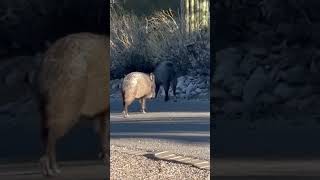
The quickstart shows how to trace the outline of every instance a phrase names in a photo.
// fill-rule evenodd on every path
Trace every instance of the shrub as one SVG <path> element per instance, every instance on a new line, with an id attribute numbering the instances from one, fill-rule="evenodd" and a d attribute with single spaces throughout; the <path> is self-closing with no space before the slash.
<path id="1" fill-rule="evenodd" d="M 112 60 L 111 67 L 111 78 L 121 78 L 126 74 L 133 71 L 151 72 L 157 63 L 165 60 L 169 60 L 177 64 L 180 74 L 185 74 L 190 73 L 192 69 L 201 69 L 201 72 L 209 73 L 210 56 L 209 35 L 209 31 L 199 31 L 188 33 L 184 30 L 181 18 L 174 16 L 171 10 L 165 11 L 164 10 L 156 12 L 150 16 L 146 17 L 139 17 L 129 12 L 124 11 L 121 7 L 118 6 L 111 8 L 111 56 Z"/>

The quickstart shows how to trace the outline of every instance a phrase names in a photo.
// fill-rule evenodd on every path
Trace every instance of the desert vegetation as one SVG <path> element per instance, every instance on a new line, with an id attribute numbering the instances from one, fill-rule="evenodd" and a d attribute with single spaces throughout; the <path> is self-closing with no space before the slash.
<path id="1" fill-rule="evenodd" d="M 208 26 L 203 28 L 192 31 L 187 31 L 185 27 L 185 18 L 181 13 L 168 9 L 154 11 L 151 15 L 139 16 L 129 11 L 118 5 L 111 6 L 110 13 L 111 57 L 112 61 L 111 66 L 111 79 L 116 79 L 123 78 L 125 74 L 134 71 L 152 72 L 156 64 L 161 61 L 168 60 L 177 64 L 178 70 L 181 75 L 196 73 L 209 76 L 210 58 L 210 31 Z"/>

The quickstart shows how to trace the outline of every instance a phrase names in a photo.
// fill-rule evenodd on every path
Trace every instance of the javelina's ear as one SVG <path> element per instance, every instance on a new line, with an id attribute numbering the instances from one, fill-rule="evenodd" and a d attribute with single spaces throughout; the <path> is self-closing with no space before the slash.
<path id="1" fill-rule="evenodd" d="M 153 81 L 154 79 L 154 74 L 153 73 L 149 73 L 151 74 L 149 75 L 151 80 Z"/>

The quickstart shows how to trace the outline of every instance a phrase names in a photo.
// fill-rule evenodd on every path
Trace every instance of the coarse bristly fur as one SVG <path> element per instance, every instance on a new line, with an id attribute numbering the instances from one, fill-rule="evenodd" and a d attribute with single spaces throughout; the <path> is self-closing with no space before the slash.
<path id="1" fill-rule="evenodd" d="M 156 88 L 156 97 L 161 86 L 163 86 L 163 87 L 165 91 L 165 101 L 168 101 L 169 99 L 169 92 L 170 84 L 173 91 L 173 93 L 176 99 L 176 93 L 177 79 L 177 75 L 176 68 L 172 62 L 168 61 L 164 61 L 160 63 L 159 63 L 155 69 L 154 72 L 155 76 Z"/>
<path id="2" fill-rule="evenodd" d="M 141 106 L 141 111 L 142 113 L 146 113 L 146 99 L 151 99 L 155 97 L 155 78 L 153 73 L 148 74 L 140 72 L 132 72 L 128 74 L 127 74 L 123 80 L 122 85 L 122 89 L 123 111 L 123 115 L 125 118 L 128 117 L 128 107 L 135 99 L 139 99 Z"/>
<path id="3" fill-rule="evenodd" d="M 40 67 L 38 83 L 39 90 L 40 110 L 42 117 L 42 136 L 45 153 L 40 159 L 40 163 L 43 175 L 48 176 L 53 176 L 60 173 L 56 161 L 56 155 L 55 148 L 57 140 L 66 134 L 81 117 L 89 117 L 99 124 L 99 131 L 101 142 L 102 154 L 109 156 L 108 144 L 109 138 L 109 85 L 109 65 L 110 61 L 109 50 L 109 37 L 90 33 L 78 33 L 69 35 L 57 40 L 46 52 Z M 105 157 L 107 162 L 110 157 Z"/>

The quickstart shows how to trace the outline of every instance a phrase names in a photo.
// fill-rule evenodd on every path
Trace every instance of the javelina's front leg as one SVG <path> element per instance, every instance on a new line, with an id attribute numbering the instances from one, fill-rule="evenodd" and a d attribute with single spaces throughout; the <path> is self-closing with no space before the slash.
<path id="1" fill-rule="evenodd" d="M 141 105 L 141 110 L 140 111 L 145 114 L 146 112 L 146 103 L 145 105 L 146 101 L 145 98 L 142 98 L 139 100 Z"/>

